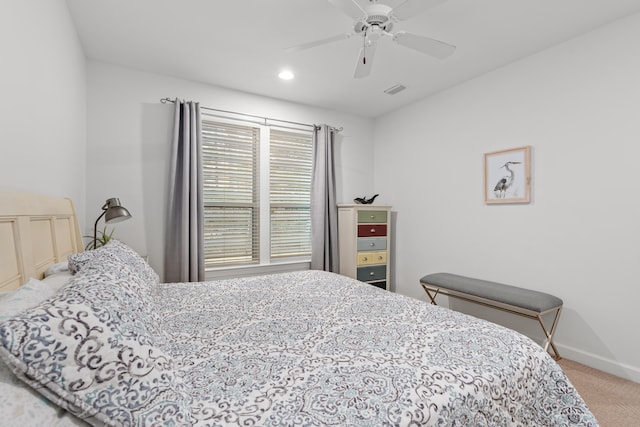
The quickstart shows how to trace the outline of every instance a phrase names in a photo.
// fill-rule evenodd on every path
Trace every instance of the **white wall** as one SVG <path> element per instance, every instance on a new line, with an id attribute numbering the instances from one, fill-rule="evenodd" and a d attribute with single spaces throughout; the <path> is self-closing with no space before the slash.
<path id="1" fill-rule="evenodd" d="M 638 161 L 640 154 L 640 15 L 635 15 L 490 73 L 378 119 L 375 134 L 375 187 L 397 211 L 396 262 L 397 292 L 427 300 L 417 280 L 426 273 L 449 272 L 501 282 L 553 293 L 565 301 L 556 339 L 561 355 L 640 382 L 640 343 L 636 329 L 640 322 L 640 261 L 640 185 Z M 484 205 L 483 200 L 483 153 L 528 145 L 532 146 L 533 201 L 526 205 Z M 509 324 L 519 325 L 529 334 L 537 335 L 537 323 L 476 307 L 462 306 L 473 313 Z"/>
<path id="2" fill-rule="evenodd" d="M 168 184 L 169 153 L 173 122 L 174 104 L 161 104 L 159 99 L 167 97 L 198 101 L 203 106 L 311 124 L 327 123 L 333 126 L 344 128 L 337 140 L 337 174 L 340 185 L 337 189 L 339 202 L 348 202 L 358 195 L 371 193 L 373 186 L 372 172 L 373 156 L 373 120 L 277 100 L 164 76 L 135 71 L 90 61 L 88 65 L 88 99 L 87 204 L 86 229 L 90 231 L 104 201 L 110 197 L 118 197 L 133 215 L 133 219 L 116 224 L 114 237 L 120 238 L 140 253 L 148 255 L 150 264 L 161 274 L 164 242 L 166 199 Z"/>
<path id="3" fill-rule="evenodd" d="M 64 0 L 3 0 L 0 10 L 0 50 L 2 54 L 0 70 L 0 91 L 2 98 L 0 105 L 0 187 L 11 189 L 73 198 L 79 215 L 84 215 L 85 182 L 86 92 L 86 73 L 84 56 Z"/>

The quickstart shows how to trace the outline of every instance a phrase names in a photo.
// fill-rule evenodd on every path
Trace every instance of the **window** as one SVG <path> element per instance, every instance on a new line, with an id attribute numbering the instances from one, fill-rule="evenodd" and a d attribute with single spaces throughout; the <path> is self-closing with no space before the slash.
<path id="1" fill-rule="evenodd" d="M 311 135 L 288 132 L 272 129 L 270 136 L 270 248 L 271 259 L 306 256 L 311 257 L 311 236 L 310 197 L 312 166 L 312 154 Z"/>
<path id="2" fill-rule="evenodd" d="M 250 264 L 259 262 L 259 248 L 257 237 L 259 232 L 258 209 L 258 169 L 259 129 L 245 126 L 218 123 L 202 120 L 202 143 L 204 206 L 204 228 L 205 268 L 209 268 L 232 264 Z"/>
<path id="3" fill-rule="evenodd" d="M 308 131 L 286 130 L 267 126 L 238 124 L 202 117 L 202 137 L 204 192 L 204 228 L 205 268 L 209 269 L 227 266 L 266 264 L 291 260 L 309 260 L 311 251 L 310 203 L 312 144 L 312 134 Z"/>

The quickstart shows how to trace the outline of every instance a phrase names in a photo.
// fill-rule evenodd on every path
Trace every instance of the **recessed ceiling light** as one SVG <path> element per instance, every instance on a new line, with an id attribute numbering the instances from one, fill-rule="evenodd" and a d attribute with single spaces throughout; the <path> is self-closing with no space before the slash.
<path id="1" fill-rule="evenodd" d="M 290 80 L 294 78 L 294 74 L 291 71 L 287 70 L 283 70 L 285 71 L 281 71 L 278 75 L 280 79 L 286 80 Z"/>

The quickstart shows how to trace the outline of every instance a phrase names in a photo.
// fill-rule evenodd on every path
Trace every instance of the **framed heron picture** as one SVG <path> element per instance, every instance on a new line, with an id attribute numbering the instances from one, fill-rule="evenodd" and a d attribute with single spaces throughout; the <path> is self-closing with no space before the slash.
<path id="1" fill-rule="evenodd" d="M 530 146 L 523 147 L 499 151 L 484 154 L 484 181 L 485 203 L 489 204 L 512 203 L 530 203 L 530 187 L 531 183 L 530 166 Z"/>

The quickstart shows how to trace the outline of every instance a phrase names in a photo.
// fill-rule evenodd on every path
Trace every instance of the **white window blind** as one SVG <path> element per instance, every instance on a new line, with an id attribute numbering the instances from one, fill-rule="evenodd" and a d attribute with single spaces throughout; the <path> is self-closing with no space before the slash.
<path id="1" fill-rule="evenodd" d="M 202 142 L 204 193 L 204 223 L 205 268 L 213 268 L 222 266 L 244 264 L 255 264 L 259 262 L 259 184 L 258 179 L 260 131 L 258 127 L 219 123 L 208 120 L 202 120 Z"/>
<path id="2" fill-rule="evenodd" d="M 309 261 L 311 253 L 310 197 L 312 166 L 312 135 L 310 131 L 284 129 L 256 124 L 249 124 L 202 118 L 202 135 L 204 194 L 204 228 L 205 268 L 212 269 L 222 267 L 258 264 L 281 263 L 285 261 Z"/>
<path id="3" fill-rule="evenodd" d="M 272 128 L 270 134 L 270 259 L 279 259 L 291 257 L 311 257 L 311 234 L 310 201 L 312 165 L 312 138 L 310 132 L 303 133 L 284 131 Z"/>

